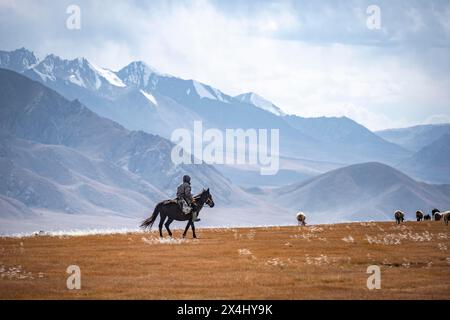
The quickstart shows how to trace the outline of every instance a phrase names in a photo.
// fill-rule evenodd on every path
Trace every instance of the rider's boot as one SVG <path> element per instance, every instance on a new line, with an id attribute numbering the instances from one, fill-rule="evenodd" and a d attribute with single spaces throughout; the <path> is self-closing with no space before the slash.
<path id="1" fill-rule="evenodd" d="M 192 221 L 197 222 L 201 221 L 201 219 L 197 218 L 197 213 L 198 212 L 194 211 L 192 213 Z"/>

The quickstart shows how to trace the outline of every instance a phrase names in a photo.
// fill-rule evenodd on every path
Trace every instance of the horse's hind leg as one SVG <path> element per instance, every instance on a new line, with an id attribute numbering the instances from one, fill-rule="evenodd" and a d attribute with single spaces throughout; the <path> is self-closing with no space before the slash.
<path id="1" fill-rule="evenodd" d="M 160 216 L 159 229 L 160 237 L 163 238 L 162 229 L 164 222 L 166 218 L 166 215 L 161 214 Z"/>
<path id="2" fill-rule="evenodd" d="M 174 219 L 169 217 L 166 223 L 165 224 L 166 229 L 168 232 L 170 237 L 172 237 L 172 233 L 169 227 L 171 223 L 172 223 Z"/>

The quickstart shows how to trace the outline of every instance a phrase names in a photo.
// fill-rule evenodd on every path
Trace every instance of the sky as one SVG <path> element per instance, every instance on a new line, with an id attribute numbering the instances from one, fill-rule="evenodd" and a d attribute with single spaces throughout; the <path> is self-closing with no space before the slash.
<path id="1" fill-rule="evenodd" d="M 96 65 L 116 70 L 135 60 L 142 60 L 161 72 L 188 79 L 195 79 L 215 87 L 231 96 L 252 91 L 271 101 L 287 113 L 305 116 L 347 116 L 373 130 L 422 124 L 450 122 L 450 1 L 378 0 L 271 1 L 201 0 L 179 1 L 160 0 L 156 1 L 78 0 L 65 1 L 43 0 L 0 0 L 0 50 L 11 50 L 24 47 L 34 51 L 41 59 L 51 52 L 65 58 L 85 57 Z M 67 29 L 66 22 L 70 15 L 66 12 L 68 5 L 77 5 L 80 9 L 80 29 Z M 367 20 L 379 22 L 374 29 Z M 374 16 L 373 6 L 379 9 L 379 15 Z"/>

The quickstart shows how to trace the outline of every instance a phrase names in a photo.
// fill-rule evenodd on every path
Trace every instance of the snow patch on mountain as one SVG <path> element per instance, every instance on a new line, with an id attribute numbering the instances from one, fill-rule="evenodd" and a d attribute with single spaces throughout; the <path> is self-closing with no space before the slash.
<path id="1" fill-rule="evenodd" d="M 206 98 L 214 100 L 216 99 L 206 88 L 204 85 L 196 81 L 192 81 L 195 89 L 200 98 Z"/>
<path id="2" fill-rule="evenodd" d="M 68 79 L 70 82 L 81 87 L 86 87 L 82 78 L 80 75 L 78 69 L 75 73 L 75 74 L 70 75 Z"/>
<path id="3" fill-rule="evenodd" d="M 48 81 L 55 81 L 56 79 L 55 77 L 48 74 L 45 74 L 41 72 L 37 69 L 36 68 L 32 68 L 33 71 L 41 78 L 44 83 Z"/>
<path id="4" fill-rule="evenodd" d="M 143 91 L 145 90 L 140 90 L 141 94 L 150 101 L 153 105 L 157 106 L 158 104 L 154 96 L 150 93 Z"/>
<path id="5" fill-rule="evenodd" d="M 90 65 L 97 71 L 99 75 L 105 79 L 111 84 L 118 87 L 126 87 L 125 83 L 113 72 L 112 71 L 107 69 L 101 68 L 92 64 Z"/>
<path id="6" fill-rule="evenodd" d="M 213 100 L 217 100 L 223 102 L 228 102 L 228 99 L 218 90 L 205 85 L 197 81 L 193 80 L 192 81 L 195 91 L 196 91 L 200 98 L 205 98 Z M 187 93 L 188 95 L 190 92 L 190 90 L 188 89 Z"/>
<path id="7" fill-rule="evenodd" d="M 236 96 L 235 98 L 241 101 L 241 102 L 248 103 L 260 108 L 261 109 L 268 111 L 276 115 L 281 116 L 285 115 L 285 113 L 271 102 L 253 92 L 248 92 L 250 93 L 246 93 Z"/>

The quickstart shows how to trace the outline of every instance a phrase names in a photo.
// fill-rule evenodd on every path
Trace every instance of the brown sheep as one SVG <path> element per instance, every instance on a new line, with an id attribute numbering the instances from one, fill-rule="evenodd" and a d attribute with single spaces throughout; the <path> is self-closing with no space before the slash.
<path id="1" fill-rule="evenodd" d="M 433 216 L 435 221 L 437 221 L 441 220 L 442 216 L 440 212 L 441 211 L 437 209 L 433 209 L 432 212 L 432 216 Z"/>
<path id="2" fill-rule="evenodd" d="M 404 221 L 404 217 L 405 215 L 402 211 L 398 210 L 394 213 L 394 214 L 397 224 L 399 224 Z"/>
<path id="3" fill-rule="evenodd" d="M 417 221 L 422 221 L 423 217 L 424 216 L 422 211 L 418 210 L 417 212 L 416 210 L 416 215 Z"/>

